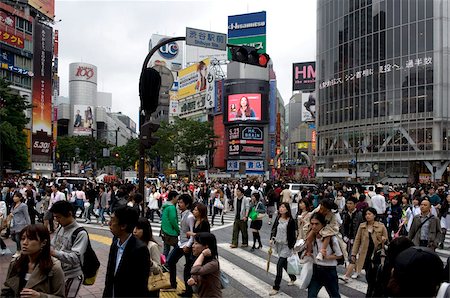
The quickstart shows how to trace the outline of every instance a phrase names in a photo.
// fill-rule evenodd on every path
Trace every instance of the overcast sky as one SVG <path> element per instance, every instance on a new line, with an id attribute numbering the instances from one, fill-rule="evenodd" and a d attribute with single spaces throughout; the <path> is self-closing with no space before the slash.
<path id="1" fill-rule="evenodd" d="M 56 0 L 55 20 L 62 20 L 53 26 L 59 30 L 59 61 L 60 95 L 68 97 L 68 67 L 71 62 L 86 62 L 98 66 L 98 91 L 108 92 L 112 93 L 113 101 L 112 110 L 116 112 L 121 111 L 137 122 L 139 105 L 138 84 L 141 67 L 148 50 L 148 43 L 152 33 L 172 36 L 185 36 L 185 27 L 190 27 L 218 32 L 227 33 L 227 17 L 232 15 L 263 11 L 267 11 L 267 52 L 273 60 L 278 87 L 286 104 L 292 94 L 292 62 L 315 61 L 316 41 L 316 0 L 275 1 L 257 0 L 247 1 L 243 0 L 173 1 L 84 1 Z"/>

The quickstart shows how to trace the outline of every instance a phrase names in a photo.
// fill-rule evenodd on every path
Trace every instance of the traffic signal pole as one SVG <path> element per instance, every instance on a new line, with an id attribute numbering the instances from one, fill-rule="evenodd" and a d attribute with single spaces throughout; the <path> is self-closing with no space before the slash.
<path id="1" fill-rule="evenodd" d="M 145 170 L 145 147 L 143 141 L 142 126 L 145 122 L 151 115 L 146 115 L 141 103 L 139 110 L 139 141 L 140 139 L 139 146 L 139 167 L 138 171 L 139 179 L 139 193 L 144 194 L 144 188 L 145 180 L 144 182 Z M 183 37 L 173 37 L 175 38 L 170 38 L 162 41 L 152 48 L 145 58 L 142 69 L 141 74 L 148 68 L 148 64 L 153 54 L 163 46 L 169 43 L 179 41 L 183 41 L 187 38 Z"/>

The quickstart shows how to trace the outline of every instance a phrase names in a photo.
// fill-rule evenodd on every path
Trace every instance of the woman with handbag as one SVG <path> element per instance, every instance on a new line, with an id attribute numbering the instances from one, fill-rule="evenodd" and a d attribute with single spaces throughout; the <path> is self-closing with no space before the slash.
<path id="1" fill-rule="evenodd" d="M 201 297 L 222 298 L 222 286 L 220 276 L 220 268 L 218 258 L 217 240 L 213 234 L 205 232 L 196 234 L 194 238 L 194 243 L 192 247 L 192 252 L 195 258 L 197 257 L 191 269 L 191 278 L 186 282 L 192 287 L 197 289 L 198 296 Z"/>
<path id="2" fill-rule="evenodd" d="M 149 221 L 144 217 L 140 217 L 133 231 L 133 235 L 145 243 L 146 243 L 149 250 L 150 256 L 150 274 L 149 281 L 151 280 L 152 276 L 159 275 L 161 271 L 161 253 L 159 247 L 159 245 L 153 237 L 151 225 Z M 151 290 L 149 287 L 148 297 L 160 297 L 160 289 Z M 168 285 L 170 288 L 170 282 L 168 279 Z M 149 284 L 153 284 L 150 281 Z"/>
<path id="3" fill-rule="evenodd" d="M 213 208 L 212 219 L 211 226 L 214 226 L 214 220 L 216 215 L 219 214 L 220 214 L 221 222 L 222 226 L 224 223 L 223 213 L 224 205 L 224 195 L 222 190 L 218 187 L 216 187 L 216 189 L 214 193 Z"/>
<path id="4" fill-rule="evenodd" d="M 377 212 L 374 208 L 371 207 L 364 209 L 363 216 L 366 222 L 361 223 L 359 226 L 352 250 L 352 261 L 357 263 L 357 272 L 361 272 L 361 269 L 365 269 L 366 273 L 366 278 L 368 286 L 366 296 L 369 297 L 373 297 L 374 291 L 374 287 L 376 280 L 376 274 L 378 267 L 379 254 L 384 250 L 384 244 L 388 238 L 387 230 L 383 223 L 376 221 Z M 359 255 L 357 261 L 356 260 L 356 255 Z"/>
<path id="5" fill-rule="evenodd" d="M 344 258 L 338 241 L 337 236 L 332 236 L 327 246 L 325 248 L 324 238 L 320 234 L 320 230 L 324 228 L 327 224 L 325 217 L 323 214 L 317 212 L 312 214 L 310 220 L 311 229 L 316 236 L 313 245 L 313 255 L 315 262 L 313 266 L 313 273 L 308 289 L 308 297 L 317 297 L 321 288 L 324 287 L 330 297 L 340 297 L 337 272 L 336 267 L 338 264 L 337 259 Z M 322 259 L 320 260 L 316 258 L 323 248 L 326 250 L 326 254 L 324 254 Z"/>
<path id="6" fill-rule="evenodd" d="M 273 288 L 269 293 L 270 296 L 274 296 L 279 292 L 283 271 L 283 269 L 287 271 L 287 258 L 292 255 L 294 246 L 296 241 L 296 224 L 291 214 L 290 205 L 287 201 L 280 204 L 278 211 L 278 215 L 272 228 L 270 239 L 270 245 L 275 244 L 275 249 L 278 255 L 277 272 Z M 289 273 L 290 281 L 287 286 L 293 286 L 296 280 L 296 276 Z"/>
<path id="7" fill-rule="evenodd" d="M 250 208 L 251 211 L 252 207 L 257 214 L 256 218 L 251 220 L 250 227 L 252 229 L 253 239 L 253 245 L 251 249 L 252 252 L 256 249 L 261 249 L 262 247 L 261 238 L 259 232 L 262 227 L 262 218 L 263 218 L 266 211 L 266 208 L 262 202 L 260 197 L 260 193 L 259 192 L 255 192 L 251 195 Z M 259 244 L 256 248 L 256 244 L 257 240 Z"/>
<path id="8" fill-rule="evenodd" d="M 28 211 L 28 206 L 24 202 L 24 198 L 20 192 L 16 192 L 13 197 L 13 205 L 10 213 L 8 216 L 8 220 L 10 225 L 10 229 L 12 238 L 16 243 L 17 252 L 12 257 L 18 257 L 21 249 L 20 231 L 24 228 L 31 223 Z"/>

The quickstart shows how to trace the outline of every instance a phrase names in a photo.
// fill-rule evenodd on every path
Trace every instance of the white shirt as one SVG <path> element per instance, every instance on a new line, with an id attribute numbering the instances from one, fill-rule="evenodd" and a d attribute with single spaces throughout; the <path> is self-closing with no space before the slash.
<path id="1" fill-rule="evenodd" d="M 386 211 L 386 204 L 385 197 L 379 194 L 377 194 L 371 198 L 372 203 L 372 207 L 377 211 L 378 215 L 384 214 Z"/>
<path id="2" fill-rule="evenodd" d="M 51 195 L 50 201 L 49 203 L 48 210 L 50 210 L 53 204 L 58 201 L 65 200 L 65 196 L 62 192 L 58 191 L 56 193 L 52 192 Z"/>
<path id="3" fill-rule="evenodd" d="M 323 244 L 322 239 L 317 239 L 316 237 L 313 247 L 314 262 L 318 265 L 325 266 L 337 266 L 337 260 L 317 260 L 316 258 L 321 249 Z M 326 249 L 327 253 L 325 254 L 330 255 L 334 254 L 337 256 L 342 256 L 343 254 L 336 236 L 332 236 L 331 240 L 329 244 Z M 331 247 L 332 244 L 333 250 Z"/>

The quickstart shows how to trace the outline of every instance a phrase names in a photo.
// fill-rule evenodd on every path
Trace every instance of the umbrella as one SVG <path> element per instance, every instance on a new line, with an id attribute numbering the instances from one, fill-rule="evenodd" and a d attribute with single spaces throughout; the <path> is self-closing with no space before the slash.
<path id="1" fill-rule="evenodd" d="M 270 271 L 269 270 L 270 265 L 270 261 L 272 253 L 272 246 L 271 244 L 268 250 L 268 256 L 267 263 L 266 272 Z"/>

